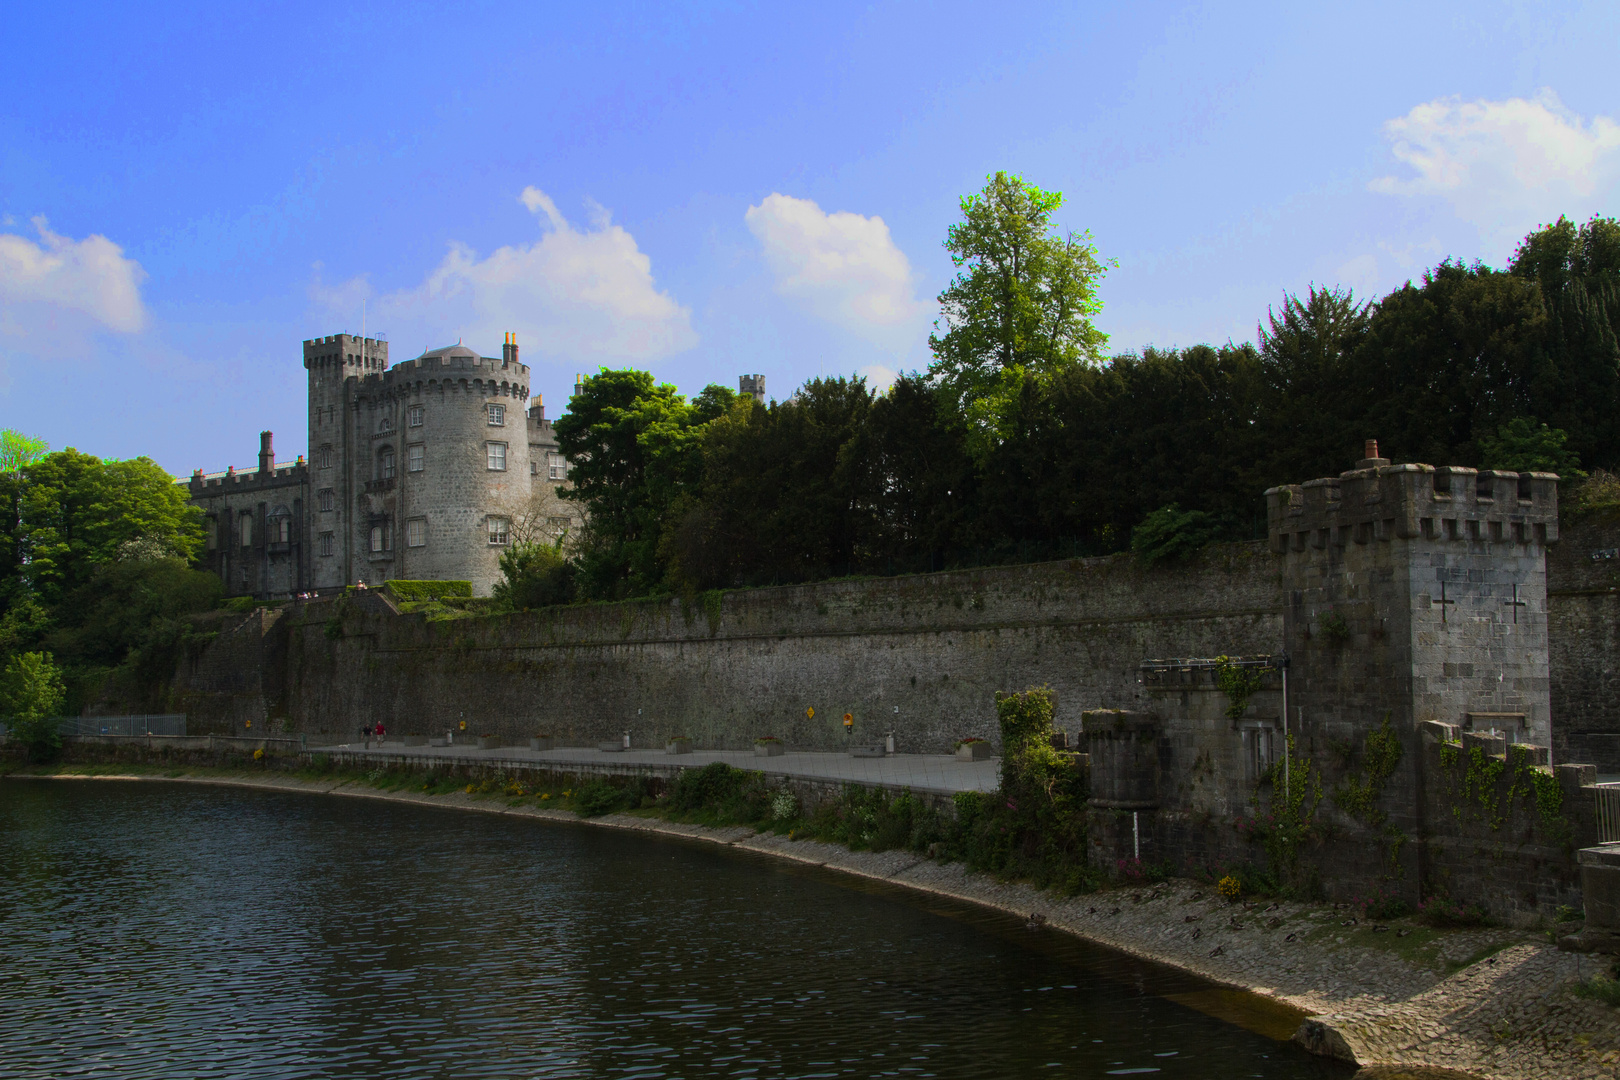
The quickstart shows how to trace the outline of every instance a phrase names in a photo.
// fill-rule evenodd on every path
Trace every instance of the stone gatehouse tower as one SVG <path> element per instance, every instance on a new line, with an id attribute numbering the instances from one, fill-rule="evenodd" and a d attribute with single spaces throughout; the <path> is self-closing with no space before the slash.
<path id="1" fill-rule="evenodd" d="M 432 350 L 390 368 L 387 341 L 341 334 L 303 342 L 303 365 L 307 369 L 309 453 L 291 464 L 275 464 L 271 432 L 262 432 L 257 471 L 194 472 L 189 485 L 192 500 L 206 512 L 207 548 L 204 565 L 221 575 L 228 594 L 271 598 L 393 579 L 470 580 L 477 595 L 487 595 L 499 576 L 498 557 L 513 540 L 553 538 L 584 523 L 580 510 L 556 496 L 568 472 L 540 397 L 529 398 L 529 368 L 520 362 L 515 335 L 508 335 L 499 360 L 460 344 Z"/>
<path id="2" fill-rule="evenodd" d="M 1364 457 L 1348 472 L 1266 491 L 1276 607 L 1254 616 L 1266 640 L 1266 655 L 1146 659 L 1139 669 L 1140 692 L 1131 709 L 1088 711 L 1082 724 L 1091 755 L 1092 859 L 1107 868 L 1122 860 L 1202 862 L 1253 858 L 1250 838 L 1211 823 L 1249 819 L 1269 806 L 1289 739 L 1296 745 L 1294 768 L 1305 768 L 1325 796 L 1316 818 L 1334 833 L 1333 872 L 1346 880 L 1384 880 L 1414 901 L 1445 845 L 1432 839 L 1440 795 L 1424 766 L 1423 732 L 1440 729 L 1528 747 L 1529 758 L 1545 766 L 1553 735 L 1550 695 L 1547 552 L 1559 539 L 1556 475 L 1390 463 L 1369 440 Z M 1365 776 L 1369 735 L 1382 736 L 1385 721 L 1399 748 L 1397 764 L 1375 792 L 1375 814 L 1352 812 L 1331 793 Z M 1218 683 L 1219 663 L 1249 663 L 1256 687 L 1239 715 Z"/>

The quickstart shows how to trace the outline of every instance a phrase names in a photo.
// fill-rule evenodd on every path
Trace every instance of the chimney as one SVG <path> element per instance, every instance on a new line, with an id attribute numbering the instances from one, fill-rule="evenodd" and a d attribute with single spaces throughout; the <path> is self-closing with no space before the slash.
<path id="1" fill-rule="evenodd" d="M 577 373 L 573 393 L 575 397 L 583 395 L 584 387 L 584 376 Z"/>
<path id="2" fill-rule="evenodd" d="M 503 364 L 514 364 L 518 362 L 519 350 L 514 331 L 505 334 L 505 342 L 503 346 Z"/>
<path id="3" fill-rule="evenodd" d="M 531 398 L 529 412 L 531 417 L 536 420 L 542 422 L 545 420 L 545 415 L 543 401 L 543 395 L 538 394 Z"/>
<path id="4" fill-rule="evenodd" d="M 1356 463 L 1355 469 L 1359 470 L 1376 468 L 1391 465 L 1390 459 L 1379 457 L 1378 442 L 1374 439 L 1366 439 L 1364 446 L 1364 458 Z"/>
<path id="5" fill-rule="evenodd" d="M 273 472 L 274 465 L 273 442 L 273 433 L 269 431 L 262 431 L 260 437 L 261 442 L 259 454 L 259 472 L 266 476 Z"/>

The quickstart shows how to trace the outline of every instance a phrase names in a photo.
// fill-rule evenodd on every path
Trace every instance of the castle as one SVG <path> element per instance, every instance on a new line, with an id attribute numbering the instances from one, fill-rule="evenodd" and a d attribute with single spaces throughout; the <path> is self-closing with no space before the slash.
<path id="1" fill-rule="evenodd" d="M 262 432 L 256 470 L 194 471 L 188 486 L 191 501 L 205 511 L 205 551 L 200 564 L 220 576 L 227 595 L 277 599 L 399 579 L 470 581 L 475 595 L 487 596 L 500 576 L 499 557 L 514 542 L 554 542 L 584 525 L 583 510 L 558 495 L 570 471 L 539 396 L 529 398 L 529 368 L 520 362 L 516 334 L 507 334 L 499 361 L 458 343 L 389 367 L 388 341 L 340 334 L 303 341 L 303 363 L 308 373 L 308 458 L 276 463 L 271 431 Z M 765 376 L 747 373 L 738 379 L 741 394 L 765 401 Z"/>
<path id="2" fill-rule="evenodd" d="M 556 495 L 569 473 L 539 396 L 529 399 L 529 368 L 520 362 L 515 335 L 508 335 L 499 360 L 460 344 L 431 350 L 390 368 L 387 341 L 342 334 L 303 341 L 303 362 L 308 374 L 309 455 L 289 464 L 275 462 L 271 432 L 262 432 L 257 470 L 192 474 L 188 493 L 206 515 L 205 567 L 220 575 L 228 594 L 273 599 L 392 579 L 468 580 L 477 595 L 488 595 L 499 574 L 498 557 L 513 541 L 552 540 L 583 523 L 581 510 Z"/>

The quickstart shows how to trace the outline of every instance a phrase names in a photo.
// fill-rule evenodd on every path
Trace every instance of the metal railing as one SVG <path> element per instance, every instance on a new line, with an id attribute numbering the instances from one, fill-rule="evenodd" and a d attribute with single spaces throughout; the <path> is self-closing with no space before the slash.
<path id="1" fill-rule="evenodd" d="M 1594 790 L 1598 843 L 1610 843 L 1620 841 L 1620 783 L 1613 782 L 1597 783 Z"/>
<path id="2" fill-rule="evenodd" d="M 186 714 L 149 714 L 139 715 L 64 718 L 61 722 L 60 732 L 64 736 L 94 736 L 98 735 L 127 736 L 161 735 L 166 736 L 184 736 L 186 732 Z"/>

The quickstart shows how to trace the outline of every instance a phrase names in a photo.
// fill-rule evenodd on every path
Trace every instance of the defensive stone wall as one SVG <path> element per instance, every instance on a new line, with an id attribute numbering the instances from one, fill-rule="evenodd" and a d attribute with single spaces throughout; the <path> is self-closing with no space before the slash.
<path id="1" fill-rule="evenodd" d="M 1421 725 L 1423 832 L 1417 853 L 1425 893 L 1478 904 L 1495 918 L 1524 924 L 1550 916 L 1558 907 L 1581 908 L 1581 885 L 1576 850 L 1597 842 L 1595 771 L 1591 765 L 1567 764 L 1548 767 L 1548 747 L 1506 743 L 1504 737 L 1464 732 L 1452 725 L 1430 722 Z"/>
<path id="2" fill-rule="evenodd" d="M 1562 542 L 1548 551 L 1547 572 L 1549 619 L 1550 701 L 1554 721 L 1552 749 L 1554 761 L 1594 763 L 1602 774 L 1620 773 L 1620 514 L 1610 513 L 1587 518 L 1565 528 Z"/>
<path id="3" fill-rule="evenodd" d="M 1074 732 L 1083 709 L 1128 704 L 1139 696 L 1137 666 L 1145 656 L 1272 652 L 1281 634 L 1275 566 L 1261 544 L 1216 546 L 1188 565 L 1146 570 L 1126 556 L 711 594 L 687 605 L 678 599 L 569 607 L 483 619 L 430 623 L 419 617 L 367 613 L 342 600 L 292 604 L 273 632 L 285 635 L 285 670 L 265 677 L 287 688 L 278 716 L 299 732 L 340 732 L 381 720 L 391 732 L 429 734 L 454 729 L 516 737 L 546 732 L 585 745 L 629 731 L 634 745 L 655 747 L 671 734 L 687 734 L 698 748 L 745 748 L 760 734 L 775 734 L 799 749 L 836 750 L 845 746 L 844 713 L 852 715 L 857 740 L 894 732 L 900 751 L 945 753 L 965 733 L 997 741 L 994 693 L 1048 684 L 1058 697 L 1058 727 Z"/>
<path id="4" fill-rule="evenodd" d="M 275 609 L 257 609 L 247 614 L 213 613 L 198 628 L 215 636 L 206 646 L 184 656 L 177 671 L 171 703 L 176 710 L 187 714 L 188 735 L 243 735 L 255 730 L 268 735 L 268 716 L 281 700 L 280 675 L 284 668 L 281 655 L 287 636 L 274 632 L 283 612 Z"/>

